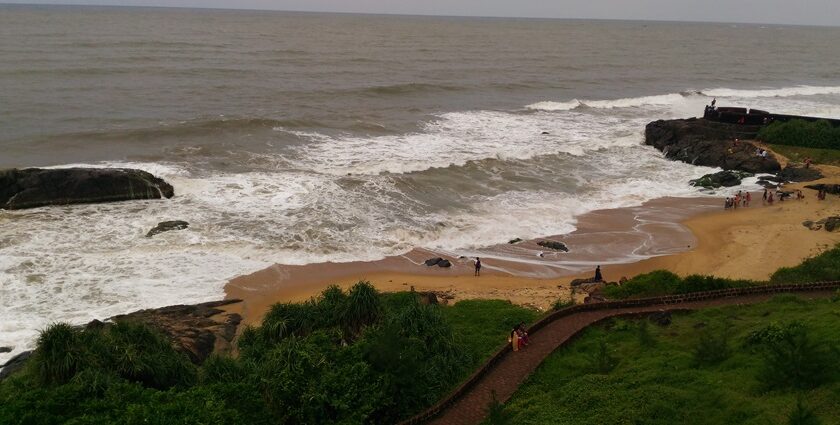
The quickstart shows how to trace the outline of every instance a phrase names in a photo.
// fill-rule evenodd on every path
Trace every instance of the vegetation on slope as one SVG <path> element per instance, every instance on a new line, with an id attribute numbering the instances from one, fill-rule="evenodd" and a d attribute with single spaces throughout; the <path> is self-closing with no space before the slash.
<path id="1" fill-rule="evenodd" d="M 163 424 L 392 423 L 409 416 L 436 402 L 504 342 L 510 327 L 520 321 L 530 322 L 538 313 L 500 301 L 468 301 L 449 307 L 421 304 L 414 293 L 380 294 L 368 283 L 360 282 L 347 293 L 336 287 L 327 288 L 319 298 L 300 304 L 280 304 L 273 306 L 261 326 L 244 330 L 239 342 L 239 358 L 213 356 L 201 366 L 194 366 L 159 334 L 140 324 L 123 323 L 97 328 L 82 329 L 63 324 L 52 325 L 41 334 L 36 352 L 26 370 L 0 383 L 0 423 L 7 424 L 135 424 Z"/>
<path id="2" fill-rule="evenodd" d="M 806 158 L 810 158 L 816 164 L 823 164 L 827 165 L 840 166 L 840 150 L 836 149 L 821 149 L 779 145 L 771 145 L 773 151 L 787 158 L 792 162 L 797 163 L 803 163 Z"/>
<path id="3" fill-rule="evenodd" d="M 759 133 L 758 138 L 768 143 L 776 145 L 785 145 L 809 148 L 830 149 L 840 149 L 840 127 L 834 127 L 828 121 L 822 120 L 812 122 L 801 120 L 792 120 L 787 122 L 775 122 L 764 128 Z"/>
<path id="4" fill-rule="evenodd" d="M 684 278 L 665 270 L 658 270 L 637 276 L 620 285 L 609 285 L 604 288 L 604 294 L 608 297 L 614 299 L 641 298 L 668 295 L 684 294 L 694 292 L 743 287 L 755 285 L 770 284 L 799 283 L 840 280 L 840 244 L 832 249 L 804 261 L 799 265 L 792 267 L 778 269 L 771 277 L 769 282 L 760 282 L 722 278 L 711 276 L 692 275 Z"/>
<path id="5" fill-rule="evenodd" d="M 836 343 L 840 340 L 840 298 L 806 301 L 793 295 L 781 295 L 769 302 L 749 306 L 727 307 L 674 315 L 671 326 L 661 327 L 651 324 L 645 319 L 616 319 L 584 331 L 579 339 L 550 356 L 502 409 L 495 408 L 493 423 L 526 424 L 679 424 L 789 424 L 840 423 L 840 403 L 836 402 L 840 389 L 840 352 Z M 612 359 L 611 367 L 599 367 L 606 359 Z"/>

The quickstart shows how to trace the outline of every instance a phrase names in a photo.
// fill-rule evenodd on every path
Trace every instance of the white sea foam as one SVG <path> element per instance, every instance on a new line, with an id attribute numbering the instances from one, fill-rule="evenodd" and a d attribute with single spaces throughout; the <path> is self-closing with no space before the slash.
<path id="1" fill-rule="evenodd" d="M 840 94 L 840 86 L 811 86 L 803 85 L 793 87 L 756 89 L 748 90 L 740 89 L 718 88 L 702 90 L 702 94 L 710 97 L 733 98 L 751 99 L 760 98 L 783 97 L 806 96 L 827 95 Z"/>

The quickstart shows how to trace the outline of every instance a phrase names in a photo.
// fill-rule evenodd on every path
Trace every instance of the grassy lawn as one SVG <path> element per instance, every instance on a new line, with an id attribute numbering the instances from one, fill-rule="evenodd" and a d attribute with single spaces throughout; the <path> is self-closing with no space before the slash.
<path id="1" fill-rule="evenodd" d="M 739 307 L 733 306 L 674 315 L 672 325 L 661 327 L 642 319 L 616 319 L 585 331 L 579 339 L 551 355 L 519 390 L 492 423 L 534 424 L 737 424 L 840 423 L 840 375 L 838 343 L 840 339 L 840 299 L 805 300 L 791 295 L 781 295 L 766 303 Z M 770 337 L 794 321 L 807 331 L 807 338 L 824 356 L 816 378 L 823 380 L 814 387 L 786 388 L 767 384 L 772 371 L 786 368 L 770 367 Z M 818 417 L 818 422 L 790 422 L 789 417 L 800 399 L 805 410 Z M 765 335 L 760 343 L 755 335 Z"/>
<path id="2" fill-rule="evenodd" d="M 806 157 L 810 157 L 815 164 L 822 164 L 840 166 L 840 150 L 834 149 L 823 149 L 799 147 L 774 144 L 770 146 L 774 152 L 778 153 L 788 158 L 791 162 L 798 163 L 802 163 Z"/>
<path id="3" fill-rule="evenodd" d="M 443 315 L 452 328 L 456 339 L 466 347 L 477 361 L 476 366 L 483 363 L 505 343 L 513 326 L 521 322 L 532 324 L 541 314 L 537 311 L 514 305 L 509 302 L 500 300 L 466 300 L 458 302 L 453 307 L 444 307 L 442 311 Z"/>

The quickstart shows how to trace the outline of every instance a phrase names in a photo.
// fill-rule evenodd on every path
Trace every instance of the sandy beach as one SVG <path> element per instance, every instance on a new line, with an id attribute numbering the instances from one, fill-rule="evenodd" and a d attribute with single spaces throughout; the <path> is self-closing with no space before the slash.
<path id="1" fill-rule="evenodd" d="M 667 269 L 681 275 L 712 274 L 723 277 L 764 280 L 778 268 L 792 266 L 840 242 L 840 233 L 810 230 L 801 224 L 806 220 L 817 220 L 840 213 L 840 198 L 831 195 L 824 201 L 817 201 L 816 191 L 803 188 L 808 184 L 837 182 L 840 177 L 840 167 L 818 166 L 826 177 L 819 181 L 786 185 L 784 190 L 802 189 L 806 199 L 762 204 L 762 192 L 753 192 L 751 207 L 723 210 L 723 198 L 660 198 L 637 207 L 595 211 L 579 217 L 576 232 L 545 239 L 565 242 L 571 250 L 567 254 L 540 248 L 533 239 L 515 245 L 491 247 L 482 259 L 484 266 L 480 277 L 473 276 L 473 259 L 419 249 L 375 262 L 332 263 L 291 266 L 277 265 L 230 281 L 225 288 L 227 298 L 244 300 L 226 308 L 243 315 L 245 323 L 256 324 L 273 303 L 302 301 L 314 296 L 332 283 L 347 288 L 359 280 L 367 280 L 383 291 L 435 291 L 450 303 L 465 299 L 503 299 L 545 311 L 557 300 L 574 297 L 580 302 L 585 294 L 573 292 L 569 283 L 575 278 L 591 277 L 596 265 L 601 264 L 605 279 L 613 281 L 658 269 Z M 421 262 L 436 255 L 452 260 L 452 268 L 427 267 Z"/>

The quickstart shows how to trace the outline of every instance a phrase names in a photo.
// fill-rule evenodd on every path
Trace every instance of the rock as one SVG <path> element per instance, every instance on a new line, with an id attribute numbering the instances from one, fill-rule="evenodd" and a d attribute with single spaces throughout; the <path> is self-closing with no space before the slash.
<path id="1" fill-rule="evenodd" d="M 156 226 L 147 232 L 146 237 L 151 237 L 157 234 L 169 231 L 186 229 L 189 227 L 189 223 L 185 221 L 179 220 L 169 221 L 161 222 Z"/>
<path id="2" fill-rule="evenodd" d="M 110 318 L 109 321 L 134 321 L 146 324 L 159 330 L 171 340 L 174 347 L 188 356 L 193 363 L 200 364 L 212 353 L 220 353 L 230 352 L 237 329 L 241 321 L 241 316 L 234 313 L 226 313 L 217 307 L 233 303 L 240 302 L 240 300 L 225 300 L 192 305 L 177 305 L 154 309 L 143 310 Z"/>
<path id="3" fill-rule="evenodd" d="M 818 190 L 823 190 L 830 194 L 840 195 L 840 184 L 818 184 L 814 185 L 808 185 L 804 187 L 815 190 L 820 191 Z"/>
<path id="4" fill-rule="evenodd" d="M 0 171 L 0 209 L 21 209 L 55 205 L 110 202 L 141 199 L 150 199 L 171 198 L 174 194 L 174 189 L 169 183 L 144 171 L 132 169 L 108 169 L 84 168 L 47 169 L 31 168 L 27 169 L 12 169 Z"/>
<path id="5" fill-rule="evenodd" d="M 756 146 L 749 142 L 741 141 L 736 144 L 733 139 L 746 139 L 755 138 L 761 127 L 713 122 L 704 119 L 690 118 L 692 119 L 661 120 L 649 123 L 646 127 L 645 136 L 645 143 L 654 147 L 663 152 L 667 158 L 701 166 L 719 167 L 725 170 L 740 170 L 752 173 L 774 173 L 782 169 L 777 160 L 771 156 L 764 158 L 756 155 Z"/>
<path id="6" fill-rule="evenodd" d="M 795 167 L 789 166 L 779 172 L 776 176 L 778 180 L 776 181 L 793 182 L 803 182 L 817 180 L 823 178 L 822 173 L 814 168 Z"/>
<path id="7" fill-rule="evenodd" d="M 740 185 L 743 178 L 752 176 L 752 174 L 746 172 L 730 170 L 725 170 L 720 172 L 705 175 L 701 178 L 689 181 L 691 185 L 701 187 L 712 189 L 722 187 L 730 187 Z"/>
<path id="8" fill-rule="evenodd" d="M 439 303 L 436 293 L 432 292 L 418 292 L 420 302 L 421 304 L 430 305 L 435 305 Z"/>
<path id="9" fill-rule="evenodd" d="M 653 313 L 649 315 L 649 320 L 660 326 L 667 326 L 671 324 L 672 320 L 671 313 L 667 311 L 662 311 L 664 312 L 659 312 Z"/>
<path id="10" fill-rule="evenodd" d="M 449 260 L 443 259 L 437 263 L 437 267 L 438 266 L 442 268 L 448 268 L 452 266 L 451 262 Z"/>
<path id="11" fill-rule="evenodd" d="M 575 287 L 580 286 L 584 284 L 597 283 L 597 282 L 594 277 L 593 278 L 589 278 L 575 279 L 570 282 L 570 286 Z"/>
<path id="12" fill-rule="evenodd" d="M 508 244 L 516 244 L 523 241 L 524 240 L 520 238 L 516 238 L 509 241 Z"/>
<path id="13" fill-rule="evenodd" d="M 435 258 L 429 259 L 424 262 L 425 265 L 428 266 L 434 266 L 443 261 L 443 259 L 439 257 L 437 257 Z"/>
<path id="14" fill-rule="evenodd" d="M 544 135 L 548 135 L 551 134 L 547 131 L 544 131 L 540 134 Z"/>
<path id="15" fill-rule="evenodd" d="M 25 351 L 13 357 L 3 365 L 0 365 L 0 382 L 6 378 L 16 372 L 22 369 L 25 365 L 27 360 L 32 356 L 33 352 L 31 351 Z"/>
<path id="16" fill-rule="evenodd" d="M 802 222 L 802 225 L 810 230 L 818 230 L 814 227 L 818 226 L 814 221 L 810 220 L 806 220 Z"/>
<path id="17" fill-rule="evenodd" d="M 537 243 L 538 245 L 546 248 L 564 252 L 568 252 L 569 250 L 567 246 L 564 243 L 555 241 L 547 240 L 542 240 Z"/>
<path id="18" fill-rule="evenodd" d="M 8 353 L 12 351 L 13 349 L 13 347 L 3 346 L 4 347 L 0 347 L 0 353 Z"/>
<path id="19" fill-rule="evenodd" d="M 835 217 L 830 217 L 825 221 L 823 225 L 826 231 L 833 232 L 839 230 L 840 230 L 840 216 L 833 216 Z"/>

